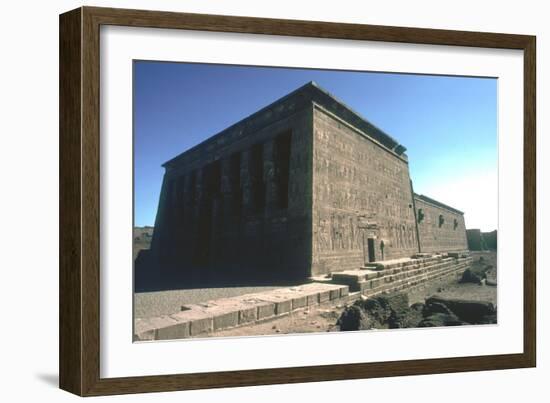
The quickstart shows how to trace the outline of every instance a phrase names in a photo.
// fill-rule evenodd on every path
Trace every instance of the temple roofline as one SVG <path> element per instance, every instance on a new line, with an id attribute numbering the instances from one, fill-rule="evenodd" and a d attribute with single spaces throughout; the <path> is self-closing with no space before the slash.
<path id="1" fill-rule="evenodd" d="M 461 211 L 445 204 L 429 197 L 427 196 L 414 193 L 414 197 L 427 203 L 432 204 L 438 207 L 446 209 L 452 212 L 464 215 L 464 212 Z"/>
<path id="2" fill-rule="evenodd" d="M 172 166 L 178 162 L 182 156 L 199 148 L 241 125 L 268 110 L 273 108 L 291 98 L 303 92 L 312 91 L 311 101 L 316 101 L 325 108 L 338 116 L 343 112 L 336 110 L 340 107 L 353 116 L 358 122 L 366 127 L 366 134 L 394 153 L 400 156 L 404 154 L 407 149 L 396 140 L 363 117 L 357 112 L 313 81 L 311 81 L 242 119 L 213 135 L 162 164 L 166 168 Z M 322 98 L 323 96 L 334 102 L 338 106 L 330 105 L 317 98 Z"/>

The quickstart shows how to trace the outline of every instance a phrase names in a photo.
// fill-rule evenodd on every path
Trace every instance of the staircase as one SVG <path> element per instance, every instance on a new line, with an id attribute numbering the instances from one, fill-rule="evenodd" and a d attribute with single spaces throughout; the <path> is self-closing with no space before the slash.
<path id="1" fill-rule="evenodd" d="M 404 290 L 439 277 L 461 273 L 471 265 L 473 260 L 466 251 L 432 255 L 418 254 L 410 258 L 406 258 L 370 263 L 359 269 L 332 273 L 332 283 L 348 285 L 351 292 L 357 292 L 370 297 L 385 292 L 392 292 Z"/>

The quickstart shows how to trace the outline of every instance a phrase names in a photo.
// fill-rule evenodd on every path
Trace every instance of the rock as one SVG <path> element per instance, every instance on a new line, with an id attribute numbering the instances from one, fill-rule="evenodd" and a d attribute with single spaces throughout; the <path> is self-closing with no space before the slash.
<path id="1" fill-rule="evenodd" d="M 363 310 L 357 305 L 356 304 L 346 307 L 339 318 L 336 323 L 340 328 L 341 331 L 348 331 L 365 330 L 369 328 L 368 320 Z"/>
<path id="2" fill-rule="evenodd" d="M 497 281 L 495 280 L 490 279 L 486 279 L 485 284 L 488 286 L 497 286 Z"/>
<path id="3" fill-rule="evenodd" d="M 414 303 L 414 304 L 410 306 L 410 309 L 415 311 L 422 312 L 424 308 L 425 304 L 423 303 L 417 302 L 419 303 Z"/>
<path id="4" fill-rule="evenodd" d="M 429 306 L 436 310 L 444 306 L 461 321 L 471 324 L 485 324 L 496 323 L 497 315 L 497 311 L 492 303 L 484 301 L 478 301 L 455 299 L 447 299 L 436 296 L 426 299 L 426 306 Z M 443 314 L 449 315 L 449 313 L 439 312 Z"/>
<path id="5" fill-rule="evenodd" d="M 462 283 L 470 283 L 481 284 L 481 278 L 469 268 L 464 271 L 462 276 L 459 282 Z"/>
<path id="6" fill-rule="evenodd" d="M 389 294 L 384 294 L 362 301 L 357 301 L 356 305 L 360 306 L 365 312 L 371 327 L 380 328 L 398 328 L 407 327 L 410 322 L 411 318 L 409 314 L 408 295 L 405 293 L 393 293 Z M 416 316 L 414 313 L 412 316 Z"/>
<path id="7" fill-rule="evenodd" d="M 493 266 L 489 265 L 474 265 L 464 271 L 461 280 L 458 282 L 463 283 L 469 283 L 482 284 L 482 281 L 487 278 L 487 272 L 493 269 Z"/>
<path id="8" fill-rule="evenodd" d="M 424 317 L 428 317 L 432 315 L 433 314 L 442 314 L 451 315 L 453 314 L 449 308 L 444 304 L 440 302 L 435 301 L 431 299 L 427 299 L 425 306 L 424 304 L 423 315 Z"/>
<path id="9" fill-rule="evenodd" d="M 418 327 L 432 327 L 453 326 L 465 325 L 469 323 L 467 323 L 460 320 L 459 318 L 452 314 L 438 313 L 434 313 L 429 316 L 425 317 L 418 325 Z"/>
<path id="10" fill-rule="evenodd" d="M 413 328 L 418 327 L 419 323 L 423 320 L 423 316 L 424 304 L 422 303 L 415 303 L 409 307 L 408 311 L 401 321 L 402 328 Z"/>

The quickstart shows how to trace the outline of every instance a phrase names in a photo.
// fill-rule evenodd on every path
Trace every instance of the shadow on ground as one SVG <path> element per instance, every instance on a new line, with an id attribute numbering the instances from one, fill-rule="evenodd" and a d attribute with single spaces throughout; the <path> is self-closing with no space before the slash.
<path id="1" fill-rule="evenodd" d="M 59 387 L 59 375 L 56 373 L 38 373 L 40 374 L 35 374 L 36 378 L 43 382 L 44 383 L 50 386 L 57 388 Z"/>

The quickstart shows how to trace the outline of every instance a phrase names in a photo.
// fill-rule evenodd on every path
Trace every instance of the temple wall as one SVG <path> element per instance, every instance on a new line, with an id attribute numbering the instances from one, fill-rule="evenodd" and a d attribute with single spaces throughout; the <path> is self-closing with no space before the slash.
<path id="1" fill-rule="evenodd" d="M 222 283 L 226 281 L 288 280 L 359 268 L 366 263 L 411 256 L 418 252 L 445 252 L 468 249 L 463 213 L 426 197 L 413 194 L 407 157 L 403 146 L 326 93 L 310 83 L 222 131 L 164 164 L 165 172 L 150 251 L 136 258 L 136 266 L 149 267 L 148 272 L 159 278 L 181 277 L 190 282 Z"/>
<path id="2" fill-rule="evenodd" d="M 313 274 L 359 268 L 366 262 L 410 256 L 418 251 L 412 193 L 406 156 L 399 156 L 366 137 L 351 126 L 319 107 L 314 107 L 313 207 L 312 270 Z"/>
<path id="3" fill-rule="evenodd" d="M 232 127 L 225 133 L 194 148 L 166 167 L 155 227 L 152 250 L 157 265 L 164 274 L 186 276 L 191 280 L 202 281 L 282 279 L 308 276 L 311 260 L 311 189 L 311 156 L 312 128 L 311 103 L 298 109 L 300 105 L 290 102 L 274 110 L 266 110 L 243 126 Z"/>
<path id="4" fill-rule="evenodd" d="M 422 252 L 437 252 L 462 251 L 468 249 L 464 216 L 460 213 L 434 204 L 426 201 L 415 195 L 415 203 L 417 215 L 420 243 L 420 248 Z"/>

